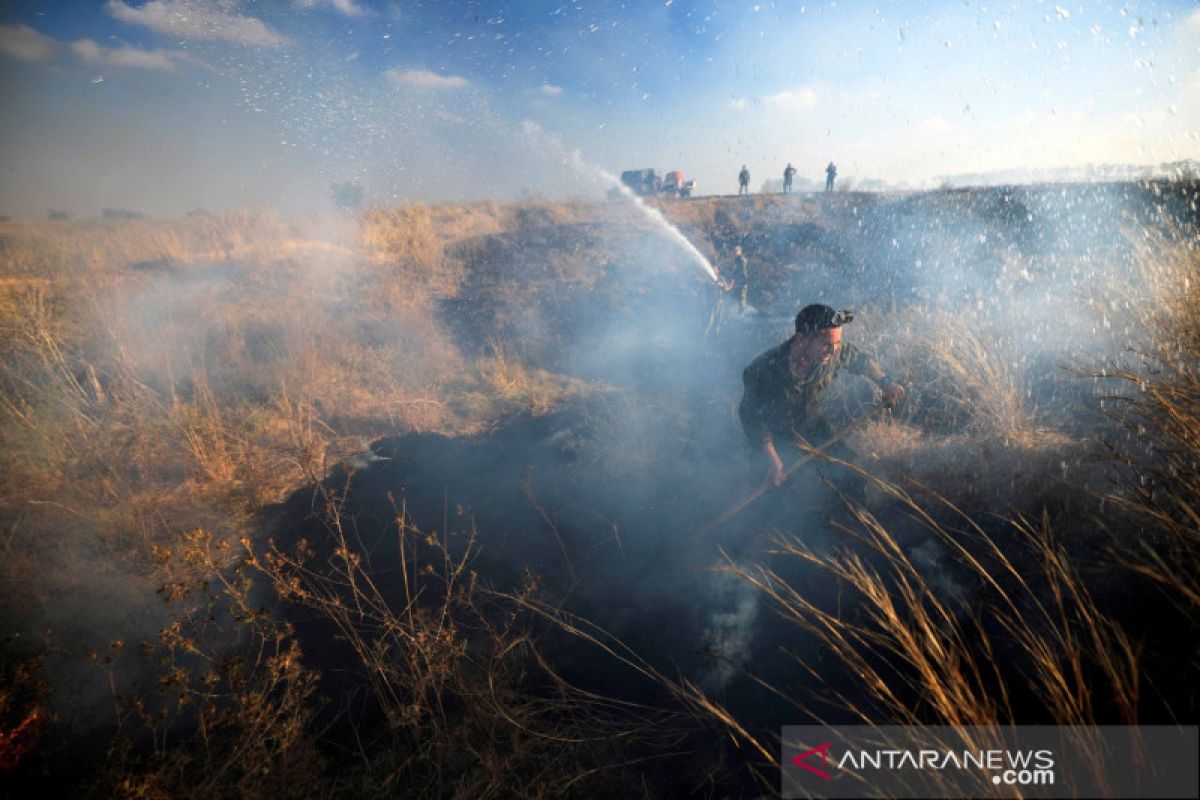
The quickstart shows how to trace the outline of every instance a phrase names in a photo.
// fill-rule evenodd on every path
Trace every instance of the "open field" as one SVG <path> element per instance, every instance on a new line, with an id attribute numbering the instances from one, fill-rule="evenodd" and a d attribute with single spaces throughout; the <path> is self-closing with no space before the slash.
<path id="1" fill-rule="evenodd" d="M 342 218 L 293 219 L 258 210 L 177 221 L 0 222 L 0 442 L 7 466 L 0 491 L 0 765 L 11 784 L 134 797 L 395 795 L 480 796 L 723 796 L 776 791 L 778 726 L 816 719 L 931 724 L 1195 722 L 1197 713 L 1200 538 L 1200 187 L 1188 182 L 963 189 L 893 196 L 851 193 L 664 201 L 661 210 L 706 257 L 724 267 L 739 244 L 751 259 L 751 315 L 729 306 L 710 328 L 714 296 L 701 271 L 624 202 L 378 208 Z M 790 333 L 790 315 L 809 301 L 857 310 L 845 335 L 909 388 L 905 405 L 849 433 L 856 463 L 864 494 L 840 499 L 813 474 L 798 501 L 770 497 L 709 536 L 693 535 L 755 485 L 735 412 L 743 366 Z M 850 376 L 834 385 L 825 414 L 847 426 L 876 402 L 872 385 Z"/>

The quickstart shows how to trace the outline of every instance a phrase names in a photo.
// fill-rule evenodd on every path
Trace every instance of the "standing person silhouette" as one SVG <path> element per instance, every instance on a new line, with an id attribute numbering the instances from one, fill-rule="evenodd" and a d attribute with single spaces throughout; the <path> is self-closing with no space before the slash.
<path id="1" fill-rule="evenodd" d="M 829 192 L 833 191 L 835 179 L 837 174 L 837 169 L 834 163 L 830 161 L 826 168 L 826 180 L 825 191 Z"/>
<path id="2" fill-rule="evenodd" d="M 749 194 L 750 173 L 746 165 L 743 165 L 738 175 L 739 185 L 739 189 L 738 194 Z"/>
<path id="3" fill-rule="evenodd" d="M 783 173 L 783 193 L 787 194 L 791 192 L 794 174 L 796 173 L 796 170 L 789 161 Z"/>
<path id="4" fill-rule="evenodd" d="M 748 260 L 744 254 L 741 246 L 735 246 L 731 272 L 729 279 L 731 291 L 735 289 L 739 302 L 739 309 L 742 314 L 746 313 L 747 306 L 749 275 Z"/>

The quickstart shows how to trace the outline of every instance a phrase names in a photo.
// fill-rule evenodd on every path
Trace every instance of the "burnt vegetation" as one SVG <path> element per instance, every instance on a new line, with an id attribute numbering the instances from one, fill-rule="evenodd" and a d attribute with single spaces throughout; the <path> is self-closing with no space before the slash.
<path id="1" fill-rule="evenodd" d="M 0 779 L 7 788 L 124 796 L 726 796 L 777 791 L 779 726 L 818 720 L 886 724 L 1169 724 L 1196 721 L 1200 558 L 1200 186 L 1179 182 L 950 189 L 902 196 L 863 194 L 659 201 L 664 213 L 710 260 L 724 267 L 740 245 L 751 262 L 750 314 L 723 304 L 698 268 L 622 202 L 377 208 L 333 219 L 286 219 L 267 213 L 0 223 L 0 438 L 8 464 L 1 494 Z M 814 458 L 787 496 L 771 494 L 718 527 L 706 525 L 757 485 L 735 412 L 743 366 L 786 335 L 798 305 L 818 301 L 858 311 L 845 337 L 873 354 L 910 394 L 893 414 L 872 414 L 846 434 L 854 462 Z M 855 423 L 877 403 L 872 384 L 847 375 L 828 394 L 825 413 L 836 430 Z M 835 477 L 853 474 L 862 495 L 838 494 Z"/>

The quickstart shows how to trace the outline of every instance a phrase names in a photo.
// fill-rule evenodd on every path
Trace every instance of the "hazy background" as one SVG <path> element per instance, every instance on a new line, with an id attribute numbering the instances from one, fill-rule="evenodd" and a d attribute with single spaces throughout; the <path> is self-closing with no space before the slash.
<path id="1" fill-rule="evenodd" d="M 732 193 L 740 165 L 749 165 L 754 190 L 792 161 L 800 186 L 823 178 L 824 164 L 833 160 L 846 184 L 874 177 L 896 185 L 935 185 L 948 175 L 1008 170 L 1036 179 L 1039 169 L 1119 163 L 1157 164 L 1197 157 L 1200 148 L 1200 12 L 1192 2 L 1128 3 L 794 3 L 669 0 L 651 5 L 610 2 L 375 2 L 371 0 L 154 0 L 6 3 L 0 15 L 0 215 L 41 217 L 51 208 L 79 216 L 119 207 L 159 216 L 263 203 L 299 212 L 330 207 L 330 183 L 357 182 L 369 203 L 595 194 L 599 189 L 525 133 L 528 120 L 609 171 L 649 166 L 682 170 L 699 180 L 700 193 Z"/>

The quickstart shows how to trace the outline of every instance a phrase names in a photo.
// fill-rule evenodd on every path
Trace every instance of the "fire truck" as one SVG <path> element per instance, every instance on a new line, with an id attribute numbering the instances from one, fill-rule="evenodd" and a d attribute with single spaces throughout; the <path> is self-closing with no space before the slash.
<path id="1" fill-rule="evenodd" d="M 685 180 L 683 171 L 673 171 L 660 176 L 653 167 L 635 170 L 629 170 L 621 173 L 621 182 L 635 194 L 645 196 L 649 195 L 668 194 L 675 195 L 686 198 L 692 196 L 696 184 L 695 180 Z"/>

